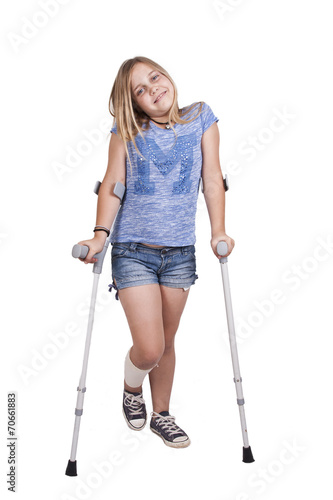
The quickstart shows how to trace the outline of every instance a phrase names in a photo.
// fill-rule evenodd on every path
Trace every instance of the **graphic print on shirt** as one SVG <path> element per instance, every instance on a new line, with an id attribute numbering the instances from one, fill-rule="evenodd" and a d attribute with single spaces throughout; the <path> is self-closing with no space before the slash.
<path id="1" fill-rule="evenodd" d="M 180 163 L 180 171 L 179 180 L 173 183 L 173 187 L 172 194 L 189 194 L 192 181 L 190 179 L 193 163 L 193 149 L 197 142 L 195 132 L 189 135 L 178 137 L 176 145 L 166 154 L 162 151 L 153 139 L 147 137 L 145 141 L 139 136 L 136 140 L 137 146 L 142 156 L 138 157 L 137 163 L 138 171 L 138 179 L 135 183 L 135 194 L 142 195 L 153 195 L 155 192 L 155 183 L 150 181 L 150 164 L 153 164 L 163 176 L 167 175 Z"/>

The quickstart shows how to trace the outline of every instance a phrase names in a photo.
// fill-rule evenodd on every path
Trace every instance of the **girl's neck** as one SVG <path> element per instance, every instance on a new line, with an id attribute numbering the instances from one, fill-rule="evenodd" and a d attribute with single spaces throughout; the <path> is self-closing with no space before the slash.
<path id="1" fill-rule="evenodd" d="M 168 115 L 154 116 L 150 116 L 146 113 L 145 112 L 146 117 L 151 121 L 157 125 L 155 126 L 157 126 L 161 128 L 165 128 L 166 124 L 169 123 L 168 120 Z"/>
<path id="2" fill-rule="evenodd" d="M 163 129 L 167 128 L 166 129 L 170 128 L 170 124 L 174 123 L 173 122 L 169 122 L 166 116 L 162 117 L 149 117 L 150 120 L 158 127 Z"/>

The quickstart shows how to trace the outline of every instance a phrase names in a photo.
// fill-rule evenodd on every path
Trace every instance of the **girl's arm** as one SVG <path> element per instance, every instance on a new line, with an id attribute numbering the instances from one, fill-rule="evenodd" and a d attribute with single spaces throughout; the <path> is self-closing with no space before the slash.
<path id="1" fill-rule="evenodd" d="M 122 140 L 116 134 L 112 134 L 111 137 L 109 147 L 108 166 L 103 180 L 99 188 L 97 205 L 96 224 L 111 229 L 114 220 L 117 214 L 119 208 L 120 202 L 119 198 L 113 194 L 113 190 L 117 181 L 125 185 L 126 177 L 126 156 L 124 144 Z M 97 231 L 92 239 L 79 242 L 79 244 L 89 246 L 89 251 L 85 259 L 80 259 L 87 263 L 94 263 L 97 259 L 93 259 L 93 255 L 99 252 L 103 249 L 107 235 L 105 231 Z"/>
<path id="2" fill-rule="evenodd" d="M 224 240 L 228 246 L 228 255 L 230 254 L 235 244 L 234 240 L 227 235 L 225 231 L 225 192 L 223 182 L 223 178 L 219 158 L 219 130 L 216 122 L 208 128 L 208 130 L 203 134 L 201 143 L 203 160 L 202 169 L 203 192 L 209 215 L 211 227 L 211 245 L 214 253 L 217 257 L 221 257 L 217 253 L 217 243 Z"/>

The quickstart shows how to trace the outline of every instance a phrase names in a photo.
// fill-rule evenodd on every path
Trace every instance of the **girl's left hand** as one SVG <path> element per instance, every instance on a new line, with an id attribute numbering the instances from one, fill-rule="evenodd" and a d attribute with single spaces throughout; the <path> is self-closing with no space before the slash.
<path id="1" fill-rule="evenodd" d="M 217 244 L 221 241 L 225 241 L 227 244 L 228 248 L 228 252 L 225 256 L 225 257 L 229 256 L 233 249 L 235 245 L 235 241 L 225 233 L 221 233 L 213 236 L 211 240 L 211 246 L 214 253 L 216 257 L 221 258 L 221 257 L 217 252 Z"/>

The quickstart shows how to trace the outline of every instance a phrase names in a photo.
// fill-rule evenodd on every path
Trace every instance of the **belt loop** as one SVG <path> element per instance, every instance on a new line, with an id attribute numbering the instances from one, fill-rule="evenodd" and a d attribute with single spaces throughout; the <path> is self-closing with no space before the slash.
<path id="1" fill-rule="evenodd" d="M 131 242 L 129 248 L 130 251 L 135 251 L 137 247 L 137 243 Z"/>

